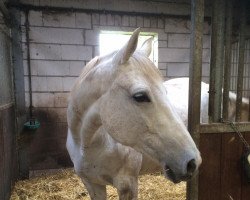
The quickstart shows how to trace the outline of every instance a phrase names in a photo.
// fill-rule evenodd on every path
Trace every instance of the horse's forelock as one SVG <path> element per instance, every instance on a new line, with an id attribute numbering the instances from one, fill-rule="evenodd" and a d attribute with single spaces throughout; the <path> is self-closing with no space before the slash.
<path id="1" fill-rule="evenodd" d="M 146 75 L 149 80 L 152 79 L 156 80 L 157 81 L 163 81 L 162 75 L 161 74 L 157 67 L 154 64 L 149 58 L 139 53 L 135 52 L 131 58 L 130 60 L 131 64 L 131 65 L 135 65 L 137 67 L 142 71 L 144 75 Z"/>

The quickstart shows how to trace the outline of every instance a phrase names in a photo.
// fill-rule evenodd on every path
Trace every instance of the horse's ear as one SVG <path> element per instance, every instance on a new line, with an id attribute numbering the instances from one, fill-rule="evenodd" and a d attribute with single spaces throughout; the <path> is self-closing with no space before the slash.
<path id="1" fill-rule="evenodd" d="M 139 50 L 139 52 L 143 54 L 147 57 L 149 57 L 150 53 L 151 55 L 152 47 L 153 37 L 150 38 L 145 41 L 144 42 Z"/>
<path id="2" fill-rule="evenodd" d="M 137 28 L 133 33 L 126 45 L 121 49 L 117 52 L 113 59 L 113 63 L 116 64 L 123 64 L 127 62 L 132 55 L 136 49 L 139 35 L 140 31 L 140 28 Z"/>

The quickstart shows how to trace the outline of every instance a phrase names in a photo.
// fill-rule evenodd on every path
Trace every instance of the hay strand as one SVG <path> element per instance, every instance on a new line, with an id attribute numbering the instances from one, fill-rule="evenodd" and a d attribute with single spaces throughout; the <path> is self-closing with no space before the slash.
<path id="1" fill-rule="evenodd" d="M 16 182 L 10 200 L 71 200 L 75 199 L 80 200 L 88 200 L 90 199 L 87 191 L 80 179 L 74 172 L 71 168 L 66 170 L 60 170 L 56 173 L 51 175 L 45 174 L 39 177 L 32 178 L 28 180 L 20 181 Z M 145 200 L 184 200 L 186 196 L 185 187 L 185 183 L 181 183 L 176 185 L 168 181 L 161 175 L 145 175 L 139 177 L 139 193 L 138 200 Z M 115 188 L 108 186 L 107 189 L 108 199 L 112 200 L 119 199 Z"/>

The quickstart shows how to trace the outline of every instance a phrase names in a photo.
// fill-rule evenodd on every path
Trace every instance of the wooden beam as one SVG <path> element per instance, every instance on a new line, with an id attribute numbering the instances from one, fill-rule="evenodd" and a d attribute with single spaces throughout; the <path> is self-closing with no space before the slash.
<path id="1" fill-rule="evenodd" d="M 201 124 L 200 127 L 200 134 L 207 133 L 230 133 L 235 132 L 233 128 L 228 124 L 222 123 L 214 123 L 210 124 Z M 248 122 L 236 122 L 238 123 L 234 123 L 237 128 L 240 132 L 250 132 L 250 123 Z"/>
<path id="2" fill-rule="evenodd" d="M 189 78 L 190 76 L 189 83 L 189 102 L 188 117 L 189 115 L 188 122 L 188 129 L 197 146 L 199 146 L 199 142 L 200 136 L 199 132 L 200 116 L 200 107 L 201 85 L 202 59 L 203 45 L 203 35 L 204 13 L 204 0 L 191 0 L 191 29 L 190 52 L 190 61 Z M 198 175 L 191 180 L 187 182 L 187 200 L 198 200 Z"/>

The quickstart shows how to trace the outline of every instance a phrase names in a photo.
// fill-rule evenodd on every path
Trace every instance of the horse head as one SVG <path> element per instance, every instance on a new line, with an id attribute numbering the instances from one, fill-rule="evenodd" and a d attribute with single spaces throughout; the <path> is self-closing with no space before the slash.
<path id="1" fill-rule="evenodd" d="M 162 165 L 165 175 L 174 182 L 178 182 L 190 178 L 197 170 L 201 162 L 200 154 L 195 144 L 185 126 L 171 106 L 167 96 L 167 92 L 163 84 L 163 80 L 158 70 L 148 57 L 151 51 L 151 39 L 147 40 L 140 49 L 136 51 L 138 38 L 140 30 L 136 29 L 126 45 L 115 53 L 110 60 L 105 65 L 109 68 L 113 78 L 112 82 L 107 90 L 98 100 L 98 109 L 100 117 L 100 122 L 104 128 L 114 140 L 124 145 L 129 146 L 140 152 L 149 156 L 157 162 Z"/>

